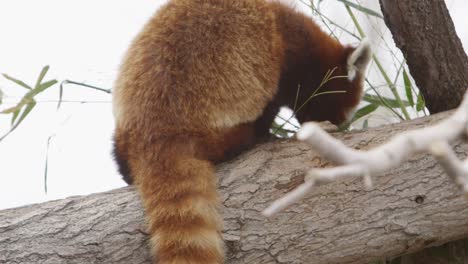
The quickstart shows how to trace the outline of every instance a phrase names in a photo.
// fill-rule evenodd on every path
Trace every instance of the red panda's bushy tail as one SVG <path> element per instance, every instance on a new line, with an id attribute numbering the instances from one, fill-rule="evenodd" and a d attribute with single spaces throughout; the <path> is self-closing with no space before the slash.
<path id="1" fill-rule="evenodd" d="M 138 155 L 142 160 L 138 161 L 136 168 L 132 168 L 132 172 L 141 195 L 146 211 L 153 250 L 159 264 L 218 264 L 223 263 L 224 253 L 221 235 L 222 221 L 217 211 L 219 200 L 217 192 L 217 182 L 212 164 L 208 161 L 196 158 L 194 151 L 187 151 L 192 148 L 188 145 L 172 142 L 164 142 L 157 147 L 159 154 Z"/>

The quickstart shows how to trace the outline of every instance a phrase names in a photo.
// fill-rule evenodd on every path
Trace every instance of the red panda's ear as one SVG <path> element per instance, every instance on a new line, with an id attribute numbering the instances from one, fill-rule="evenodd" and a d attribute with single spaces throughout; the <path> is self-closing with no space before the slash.
<path id="1" fill-rule="evenodd" d="M 372 57 L 372 51 L 370 43 L 368 39 L 363 39 L 359 45 L 348 57 L 347 59 L 348 81 L 352 81 L 356 78 L 358 74 L 364 74 L 367 67 Z"/>

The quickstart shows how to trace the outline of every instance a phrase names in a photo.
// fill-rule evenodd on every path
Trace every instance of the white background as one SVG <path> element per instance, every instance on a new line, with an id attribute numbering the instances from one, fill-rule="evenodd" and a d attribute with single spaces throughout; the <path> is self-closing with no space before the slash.
<path id="1" fill-rule="evenodd" d="M 0 144 L 0 209 L 12 207 L 75 195 L 83 195 L 125 186 L 117 172 L 111 156 L 111 140 L 113 121 L 111 112 L 110 95 L 84 88 L 71 85 L 66 86 L 64 99 L 68 101 L 57 112 L 58 84 L 38 98 L 38 105 L 19 128 Z M 121 58 L 131 40 L 147 20 L 164 1 L 134 0 L 82 0 L 78 1 L 48 0 L 0 0 L 0 72 L 9 74 L 33 85 L 39 72 L 44 65 L 52 67 L 45 79 L 71 80 L 83 82 L 111 89 Z M 460 37 L 467 48 L 468 43 L 468 3 L 464 0 L 452 0 L 447 2 Z M 11 106 L 18 101 L 24 90 L 0 76 L 0 88 L 5 94 L 5 103 L 0 109 Z M 342 6 L 331 2 L 327 9 L 329 15 L 346 17 L 343 22 L 350 24 Z M 48 193 L 44 192 L 44 172 L 47 141 L 51 136 L 51 142 L 49 150 Z M 9 129 L 9 117 L 0 116 L 0 135 Z M 307 11 L 306 7 L 298 2 L 297 7 Z"/>

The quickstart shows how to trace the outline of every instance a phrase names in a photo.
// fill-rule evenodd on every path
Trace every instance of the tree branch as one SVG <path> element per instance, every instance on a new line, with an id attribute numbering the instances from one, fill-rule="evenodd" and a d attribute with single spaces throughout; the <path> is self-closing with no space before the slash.
<path id="1" fill-rule="evenodd" d="M 327 133 L 316 123 L 312 122 L 304 124 L 297 134 L 297 138 L 306 142 L 323 157 L 339 166 L 331 168 L 310 168 L 304 183 L 274 203 L 262 212 L 268 218 L 298 201 L 314 188 L 344 177 L 363 177 L 366 187 L 370 188 L 372 184 L 371 176 L 377 176 L 392 168 L 399 166 L 411 157 L 424 152 L 431 152 L 441 163 L 446 172 L 463 191 L 468 194 L 468 161 L 460 162 L 447 144 L 460 140 L 466 139 L 468 135 L 468 92 L 456 111 L 449 117 L 437 124 L 428 127 L 406 131 L 399 134 L 384 144 L 366 151 L 359 151 L 348 147 Z"/>
<path id="2" fill-rule="evenodd" d="M 228 255 L 228 263 L 367 263 L 378 258 L 407 254 L 431 246 L 439 245 L 468 235 L 468 203 L 430 155 L 420 155 L 413 157 L 407 162 L 375 179 L 374 188 L 369 190 L 362 189 L 362 181 L 358 179 L 343 179 L 319 187 L 301 202 L 270 219 L 265 219 L 260 213 L 268 204 L 303 183 L 306 171 L 312 167 L 330 167 L 329 162 L 315 155 L 307 144 L 291 140 L 284 140 L 261 145 L 228 163 L 218 166 L 219 183 L 225 221 L 225 237 Z M 150 259 L 141 204 L 132 187 L 113 191 L 0 211 L 0 263 L 112 263 L 116 264 L 141 263 L 150 263 Z M 338 133 L 334 135 L 348 146 L 360 149 L 367 149 L 383 143 L 393 136 L 407 130 L 431 125 L 449 115 L 445 113 L 405 123 L 349 133 Z M 468 145 L 458 144 L 455 148 L 458 157 L 465 157 L 468 150 Z"/>

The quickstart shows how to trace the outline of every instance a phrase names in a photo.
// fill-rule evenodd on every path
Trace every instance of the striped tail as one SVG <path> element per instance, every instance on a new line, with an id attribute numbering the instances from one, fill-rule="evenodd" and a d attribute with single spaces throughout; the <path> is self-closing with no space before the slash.
<path id="1" fill-rule="evenodd" d="M 224 248 L 221 236 L 222 220 L 217 211 L 219 200 L 217 192 L 217 182 L 213 166 L 209 161 L 197 159 L 194 154 L 187 153 L 187 145 L 183 150 L 176 146 L 181 144 L 164 144 L 159 155 L 147 155 L 137 162 L 138 166 L 132 168 L 132 173 L 135 177 L 136 184 L 141 194 L 149 224 L 153 252 L 157 259 L 159 264 L 222 264 L 224 257 Z"/>

